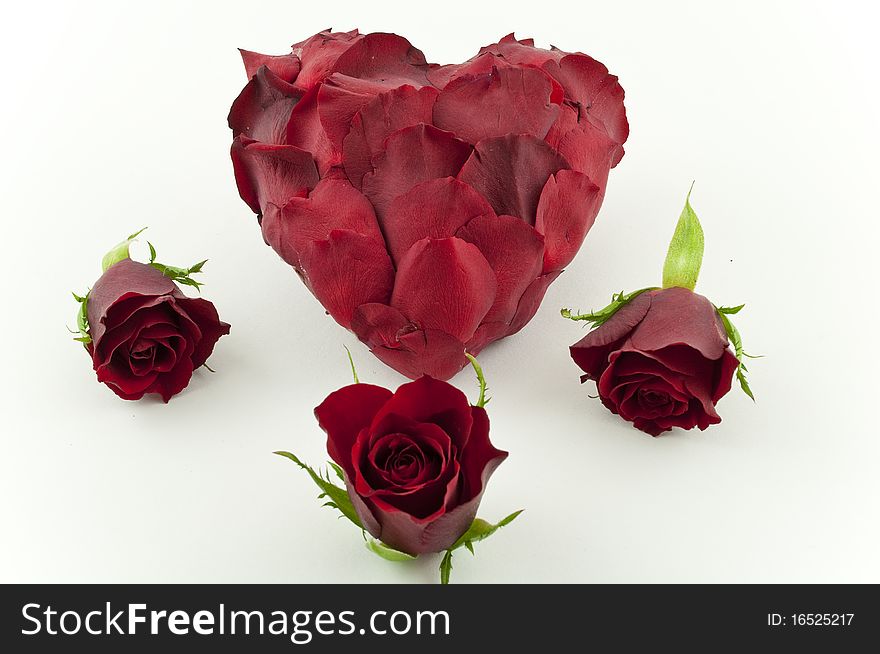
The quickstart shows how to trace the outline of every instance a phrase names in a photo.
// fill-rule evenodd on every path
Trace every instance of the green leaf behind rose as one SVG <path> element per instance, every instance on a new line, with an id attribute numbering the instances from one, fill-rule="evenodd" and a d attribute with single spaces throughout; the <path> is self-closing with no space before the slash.
<path id="1" fill-rule="evenodd" d="M 73 340 L 80 342 L 86 347 L 91 343 L 90 328 L 88 320 L 87 306 L 89 293 L 87 292 L 83 297 L 75 293 L 71 293 L 79 306 L 76 319 L 77 325 L 77 330 L 69 330 L 75 333 L 80 335 Z"/>
<path id="2" fill-rule="evenodd" d="M 748 370 L 743 360 L 745 358 L 760 358 L 759 356 L 751 355 L 744 351 L 741 335 L 728 316 L 736 314 L 746 305 L 742 304 L 735 307 L 716 307 L 718 314 L 721 319 L 734 350 L 736 358 L 739 362 L 736 372 L 736 377 L 743 392 L 755 402 L 755 397 L 750 387 L 746 377 Z"/>
<path id="3" fill-rule="evenodd" d="M 335 485 L 330 478 L 328 470 L 323 475 L 304 463 L 292 453 L 284 451 L 276 451 L 274 454 L 288 458 L 306 472 L 322 492 L 318 497 L 320 499 L 329 498 L 323 505 L 332 508 L 339 510 L 341 514 L 363 531 L 363 527 L 346 490 Z M 331 463 L 331 467 L 339 478 L 343 480 L 343 472 L 339 467 Z"/>
<path id="4" fill-rule="evenodd" d="M 662 284 L 663 288 L 682 287 L 693 291 L 696 285 L 700 270 L 704 251 L 704 234 L 699 221 L 689 202 L 693 184 L 687 195 L 684 208 L 680 216 L 670 243 L 663 269 L 663 277 Z"/>
<path id="5" fill-rule="evenodd" d="M 563 308 L 560 312 L 563 317 L 575 321 L 584 321 L 590 324 L 592 329 L 599 327 L 606 322 L 624 306 L 630 302 L 636 297 L 645 292 L 653 290 L 657 290 L 657 287 L 648 287 L 626 294 L 622 291 L 612 295 L 612 300 L 610 304 L 598 311 L 592 311 L 589 313 L 573 313 L 569 308 Z"/>
<path id="6" fill-rule="evenodd" d="M 501 528 L 509 524 L 519 516 L 523 510 L 521 509 L 510 514 L 494 525 L 480 518 L 476 518 L 466 532 L 455 541 L 445 553 L 440 563 L 440 582 L 444 585 L 449 583 L 452 567 L 452 561 L 453 551 L 463 546 L 474 555 L 473 543 L 484 540 L 492 535 Z"/>
<path id="7" fill-rule="evenodd" d="M 367 549 L 380 557 L 390 561 L 398 562 L 411 561 L 416 559 L 417 557 L 392 548 L 377 540 L 371 538 L 366 540 L 366 545 Z"/>

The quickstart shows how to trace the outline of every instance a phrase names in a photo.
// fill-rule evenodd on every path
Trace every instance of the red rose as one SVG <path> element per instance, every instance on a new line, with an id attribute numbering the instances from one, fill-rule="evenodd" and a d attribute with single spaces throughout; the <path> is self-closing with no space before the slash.
<path id="1" fill-rule="evenodd" d="M 702 430 L 721 421 L 714 404 L 730 390 L 733 376 L 739 365 L 738 359 L 728 347 L 728 337 L 722 320 L 713 304 L 704 297 L 684 288 L 672 287 L 642 293 L 621 308 L 609 319 L 570 348 L 571 357 L 585 373 L 581 381 L 591 379 L 597 382 L 599 396 L 604 405 L 639 429 L 655 436 L 674 427 L 689 429 L 697 426 Z"/>
<path id="2" fill-rule="evenodd" d="M 319 423 L 328 436 L 327 447 L 330 457 L 344 472 L 346 488 L 362 525 L 369 533 L 389 547 L 413 555 L 446 550 L 471 526 L 489 477 L 508 454 L 493 447 L 489 439 L 489 421 L 484 408 L 471 406 L 463 394 L 451 385 L 427 376 L 400 387 L 395 393 L 384 388 L 364 383 L 347 386 L 331 394 L 315 411 Z"/>
<path id="3" fill-rule="evenodd" d="M 468 363 L 463 352 L 477 353 L 489 343 L 519 331 L 534 315 L 549 285 L 577 253 L 601 206 L 609 170 L 619 162 L 628 132 L 621 86 L 602 64 L 583 54 L 535 48 L 532 41 L 507 36 L 462 65 L 432 65 L 404 38 L 391 34 L 354 32 L 323 32 L 297 44 L 289 55 L 273 56 L 242 52 L 249 81 L 233 105 L 228 120 L 233 132 L 232 160 L 240 195 L 259 217 L 265 241 L 298 272 L 310 290 L 338 323 L 353 331 L 385 363 L 413 379 L 425 374 L 447 380 Z"/>
<path id="4" fill-rule="evenodd" d="M 86 345 L 99 381 L 104 383 L 123 399 L 136 400 L 148 393 L 158 393 L 165 402 L 187 386 L 194 370 L 205 363 L 219 337 L 229 333 L 230 326 L 220 320 L 213 304 L 203 299 L 186 297 L 171 279 L 152 266 L 126 258 L 110 266 L 92 287 L 87 299 L 88 335 L 91 339 Z"/>

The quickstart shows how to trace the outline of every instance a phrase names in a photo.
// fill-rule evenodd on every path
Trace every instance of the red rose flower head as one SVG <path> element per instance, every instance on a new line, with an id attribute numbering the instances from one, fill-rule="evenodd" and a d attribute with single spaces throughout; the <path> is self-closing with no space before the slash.
<path id="1" fill-rule="evenodd" d="M 703 257 L 704 239 L 702 227 L 689 202 L 689 193 L 669 247 L 663 270 L 663 287 L 616 294 L 610 305 L 599 311 L 575 316 L 567 309 L 561 310 L 564 317 L 594 324 L 594 329 L 570 348 L 571 357 L 584 372 L 581 381 L 595 380 L 601 402 L 610 410 L 646 433 L 657 436 L 676 427 L 687 429 L 698 427 L 702 430 L 721 421 L 715 405 L 730 389 L 735 375 L 743 391 L 754 399 L 745 375 L 744 353 L 741 336 L 729 318 L 744 307 L 716 307 L 706 298 L 694 292 Z"/>
<path id="2" fill-rule="evenodd" d="M 488 344 L 518 331 L 533 317 L 549 285 L 577 253 L 601 206 L 609 171 L 620 161 L 628 131 L 621 86 L 602 64 L 584 54 L 542 49 L 509 35 L 463 64 L 443 66 L 432 64 L 404 38 L 392 34 L 355 32 L 322 32 L 292 47 L 292 53 L 275 57 L 242 51 L 249 82 L 230 108 L 229 123 L 233 132 L 232 159 L 240 196 L 259 217 L 264 239 L 298 274 L 336 322 L 353 331 L 383 362 L 413 379 L 425 374 L 447 380 L 467 364 L 465 351 L 475 354 Z"/>
<path id="3" fill-rule="evenodd" d="M 140 263 L 128 258 L 128 247 L 135 234 L 105 256 L 104 272 L 85 297 L 76 297 L 81 304 L 80 321 L 81 340 L 91 358 L 97 378 L 123 399 L 136 400 L 155 392 L 166 402 L 188 385 L 194 370 L 205 364 L 219 338 L 229 332 L 230 326 L 220 320 L 213 304 L 205 299 L 186 297 L 175 282 L 199 286 L 189 275 L 200 271 L 204 261 L 189 269 L 170 268 L 154 262 Z"/>
<path id="4" fill-rule="evenodd" d="M 348 494 L 363 528 L 389 548 L 412 555 L 442 551 L 450 548 L 471 526 L 490 476 L 508 454 L 493 446 L 489 439 L 489 420 L 483 407 L 470 405 L 463 393 L 447 383 L 426 376 L 402 386 L 394 393 L 384 388 L 364 383 L 349 385 L 331 394 L 314 410 L 320 425 L 327 434 L 327 452 L 342 471 Z"/>

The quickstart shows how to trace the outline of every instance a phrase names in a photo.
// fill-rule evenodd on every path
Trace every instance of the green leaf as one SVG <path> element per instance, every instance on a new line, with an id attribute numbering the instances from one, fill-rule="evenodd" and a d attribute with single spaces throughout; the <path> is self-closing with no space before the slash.
<path id="1" fill-rule="evenodd" d="M 131 243 L 147 228 L 145 227 L 129 236 L 106 253 L 102 259 L 102 272 L 107 272 L 105 271 L 117 262 L 130 258 L 129 252 Z"/>
<path id="2" fill-rule="evenodd" d="M 483 407 L 492 399 L 486 397 L 486 392 L 488 387 L 481 367 L 474 356 L 469 353 L 465 352 L 465 356 L 471 363 L 476 373 L 479 386 L 479 396 L 475 406 L 479 407 Z"/>
<path id="3" fill-rule="evenodd" d="M 440 582 L 443 586 L 449 584 L 452 567 L 452 549 L 447 550 L 440 563 Z"/>
<path id="4" fill-rule="evenodd" d="M 90 328 L 88 320 L 88 300 L 89 292 L 82 296 L 72 293 L 75 300 L 79 305 L 76 318 L 77 330 L 68 330 L 78 335 L 73 340 L 80 342 L 85 346 L 91 343 Z"/>
<path id="5" fill-rule="evenodd" d="M 591 328 L 595 328 L 600 326 L 609 320 L 614 314 L 640 294 L 648 291 L 657 290 L 657 287 L 648 287 L 626 294 L 622 291 L 612 295 L 612 300 L 610 304 L 598 311 L 592 311 L 589 313 L 573 313 L 569 308 L 563 308 L 560 312 L 563 317 L 575 321 L 585 321 L 591 324 Z"/>
<path id="6" fill-rule="evenodd" d="M 333 484 L 329 477 L 329 472 L 323 476 L 304 463 L 292 453 L 284 451 L 277 451 L 273 453 L 288 458 L 309 474 L 316 485 L 320 488 L 321 492 L 318 499 L 328 498 L 324 505 L 338 510 L 347 518 L 359 528 L 363 530 L 363 527 L 346 490 Z"/>
<path id="7" fill-rule="evenodd" d="M 743 361 L 743 357 L 754 358 L 761 358 L 747 354 L 744 350 L 741 335 L 727 315 L 734 314 L 743 308 L 744 304 L 737 307 L 729 308 L 726 307 L 716 308 L 732 345 L 739 364 L 736 370 L 736 378 L 743 392 L 755 402 L 755 397 L 750 387 L 746 377 L 748 370 Z"/>
<path id="8" fill-rule="evenodd" d="M 155 248 L 151 242 L 147 241 L 150 253 L 150 263 L 154 263 L 157 255 Z"/>
<path id="9" fill-rule="evenodd" d="M 368 550 L 386 560 L 398 562 L 415 560 L 418 557 L 394 549 L 377 540 L 371 538 L 366 540 L 365 544 Z"/>
<path id="10" fill-rule="evenodd" d="M 523 510 L 519 510 L 512 513 L 494 525 L 480 518 L 476 518 L 466 532 L 460 536 L 450 548 L 450 550 L 454 550 L 462 546 L 468 546 L 468 549 L 472 551 L 472 543 L 481 541 L 489 537 L 499 529 L 509 524 L 521 514 Z"/>
<path id="11" fill-rule="evenodd" d="M 352 373 L 355 385 L 359 383 L 359 380 L 355 365 L 353 361 L 352 355 L 348 347 L 344 346 L 345 350 L 346 350 Z"/>
<path id="12" fill-rule="evenodd" d="M 684 208 L 680 216 L 669 247 L 663 269 L 662 288 L 681 287 L 691 290 L 695 288 L 700 271 L 704 250 L 704 234 L 699 221 L 689 202 L 690 195 L 693 187 L 693 183 L 687 195 Z"/>

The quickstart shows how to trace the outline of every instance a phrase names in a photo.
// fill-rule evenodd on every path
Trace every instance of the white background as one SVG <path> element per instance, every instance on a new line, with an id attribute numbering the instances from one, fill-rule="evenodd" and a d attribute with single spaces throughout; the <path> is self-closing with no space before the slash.
<path id="1" fill-rule="evenodd" d="M 631 128 L 626 157 L 612 173 L 605 205 L 579 257 L 550 289 L 537 316 L 521 333 L 489 348 L 481 358 L 491 386 L 492 440 L 512 453 L 494 477 L 479 514 L 492 520 L 524 507 L 520 520 L 454 561 L 453 582 L 880 582 L 877 298 L 879 133 L 877 14 L 868 2 L 434 2 L 250 2 L 16 3 L 3 17 L 0 175 L 3 345 L 0 480 L 0 580 L 30 582 L 434 582 L 437 558 L 406 565 L 382 561 L 364 549 L 359 533 L 315 501 L 316 490 L 302 472 L 270 452 L 289 448 L 316 465 L 325 461 L 324 438 L 311 413 L 325 395 L 350 380 L 343 344 L 351 346 L 363 380 L 394 387 L 403 381 L 326 315 L 293 273 L 262 241 L 253 214 L 237 196 L 228 155 L 227 110 L 246 80 L 236 47 L 275 53 L 325 27 L 400 32 L 437 63 L 462 61 L 509 32 L 601 59 L 622 81 Z M 559 307 L 598 308 L 615 292 L 658 283 L 665 248 L 692 178 L 697 180 L 692 202 L 703 223 L 707 244 L 699 290 L 718 304 L 747 304 L 736 320 L 749 351 L 768 355 L 751 365 L 756 404 L 735 390 L 718 404 L 723 423 L 705 432 L 678 432 L 653 440 L 604 410 L 581 384 L 566 347 L 584 335 L 582 326 L 559 318 Z M 164 262 L 187 265 L 207 256 L 204 293 L 233 327 L 210 361 L 217 374 L 198 372 L 187 390 L 166 405 L 154 400 L 124 402 L 96 382 L 87 356 L 65 331 L 77 309 L 69 293 L 94 283 L 103 251 L 145 224 Z M 453 382 L 474 397 L 475 380 L 465 371 Z"/>

